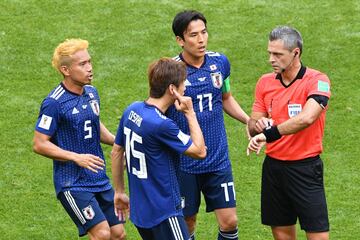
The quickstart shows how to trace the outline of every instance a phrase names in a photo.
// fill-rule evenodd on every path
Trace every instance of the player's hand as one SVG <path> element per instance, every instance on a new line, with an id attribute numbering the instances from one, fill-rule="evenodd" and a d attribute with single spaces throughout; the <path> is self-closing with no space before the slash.
<path id="1" fill-rule="evenodd" d="M 269 126 L 273 126 L 274 122 L 271 118 L 267 118 L 263 117 L 257 120 L 255 125 L 256 129 L 257 132 L 261 133 L 263 130 Z"/>
<path id="2" fill-rule="evenodd" d="M 193 105 L 191 97 L 185 96 L 180 95 L 174 88 L 173 90 L 174 94 L 176 98 L 176 99 L 175 103 L 174 103 L 177 110 L 183 112 L 184 114 L 188 113 L 192 113 L 194 112 L 193 107 Z"/>
<path id="3" fill-rule="evenodd" d="M 105 164 L 104 160 L 97 156 L 90 154 L 77 154 L 77 156 L 74 160 L 75 163 L 80 166 L 96 173 L 99 171 L 97 170 L 103 170 L 105 165 Z"/>
<path id="4" fill-rule="evenodd" d="M 266 142 L 266 138 L 264 134 L 262 133 L 259 134 L 250 139 L 247 149 L 247 156 L 249 156 L 251 152 L 256 152 L 257 155 L 258 153 L 259 155 L 260 151 L 265 144 Z"/>
<path id="5" fill-rule="evenodd" d="M 126 218 L 129 211 L 129 199 L 127 195 L 125 193 L 115 192 L 114 197 L 114 208 L 115 214 L 118 218 L 121 221 L 125 221 Z"/>

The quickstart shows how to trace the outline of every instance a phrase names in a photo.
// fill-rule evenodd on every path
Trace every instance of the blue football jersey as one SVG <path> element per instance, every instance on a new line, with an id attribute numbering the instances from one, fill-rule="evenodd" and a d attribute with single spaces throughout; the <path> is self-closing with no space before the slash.
<path id="1" fill-rule="evenodd" d="M 100 122 L 99 118 L 100 106 L 100 100 L 96 89 L 92 86 L 85 86 L 82 95 L 75 94 L 66 89 L 62 83 L 61 83 L 46 97 L 42 103 L 35 129 L 39 132 L 50 136 L 51 142 L 63 149 L 82 154 L 93 154 L 105 160 L 100 143 Z M 79 166 L 72 161 L 59 161 L 54 158 L 53 165 L 53 177 L 56 193 L 67 190 L 96 192 L 108 190 L 111 186 L 105 170 L 100 170 L 96 173 Z"/>
<path id="2" fill-rule="evenodd" d="M 190 173 L 196 174 L 216 171 L 230 167 L 230 162 L 228 154 L 228 146 L 226 133 L 224 123 L 222 99 L 222 90 L 224 81 L 230 76 L 230 64 L 226 56 L 216 52 L 206 52 L 203 64 L 199 69 L 187 64 L 187 78 L 185 82 L 186 89 L 184 95 L 191 97 L 200 127 L 202 129 L 207 149 L 207 157 L 202 161 L 195 161 L 191 158 L 184 155 L 180 155 L 180 162 L 181 170 Z M 167 112 L 167 116 L 175 121 L 184 133 L 189 134 L 189 129 L 187 121 L 184 115 L 176 110 L 175 106 L 171 106 Z M 181 54 L 173 59 L 178 61 L 184 61 Z"/>
<path id="3" fill-rule="evenodd" d="M 182 209 L 178 183 L 176 175 L 176 164 L 174 156 L 187 150 L 192 143 L 189 135 L 184 134 L 172 120 L 168 118 L 157 108 L 144 102 L 135 102 L 125 110 L 120 122 L 115 141 L 115 143 L 125 148 L 126 164 L 127 168 L 130 200 L 130 219 L 136 226 L 144 228 L 150 228 L 160 223 L 169 217 L 182 215 Z"/>

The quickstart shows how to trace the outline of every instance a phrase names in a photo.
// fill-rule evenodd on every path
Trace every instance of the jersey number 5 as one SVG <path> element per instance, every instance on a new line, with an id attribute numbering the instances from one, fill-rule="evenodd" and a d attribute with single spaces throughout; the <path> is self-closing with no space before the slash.
<path id="1" fill-rule="evenodd" d="M 87 133 L 84 137 L 84 139 L 92 138 L 92 133 L 91 120 L 86 120 L 84 123 L 84 129 L 85 133 Z"/>
<path id="2" fill-rule="evenodd" d="M 134 145 L 135 142 L 142 144 L 142 137 L 137 134 L 130 129 L 126 127 L 124 127 L 124 133 L 126 137 L 126 142 L 125 146 L 127 165 L 128 171 L 136 176 L 141 179 L 147 179 L 147 168 L 145 158 L 145 154 L 139 151 L 135 150 Z M 134 158 L 139 160 L 139 170 L 138 170 L 134 167 L 133 166 L 130 172 L 130 164 L 131 154 Z"/>

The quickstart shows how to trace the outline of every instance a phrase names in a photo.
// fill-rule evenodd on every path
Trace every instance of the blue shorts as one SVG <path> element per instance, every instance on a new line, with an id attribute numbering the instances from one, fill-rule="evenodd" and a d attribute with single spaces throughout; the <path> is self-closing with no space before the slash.
<path id="1" fill-rule="evenodd" d="M 167 219 L 163 221 L 159 224 L 151 228 L 145 228 L 137 227 L 137 229 L 143 240 L 156 240 L 160 239 L 173 240 L 186 240 L 190 239 L 188 231 L 184 218 L 181 216 L 175 216 Z"/>
<path id="2" fill-rule="evenodd" d="M 99 223 L 105 220 L 107 221 L 110 227 L 124 222 L 120 222 L 116 216 L 114 212 L 114 193 L 113 189 L 108 189 L 110 190 L 95 193 L 89 192 L 75 191 L 71 191 L 59 192 L 58 197 L 63 206 L 78 228 L 79 236 L 83 236 L 86 235 L 89 229 Z"/>
<path id="3" fill-rule="evenodd" d="M 184 216 L 193 216 L 198 212 L 201 201 L 201 192 L 203 193 L 206 204 L 206 212 L 210 212 L 216 209 L 227 208 L 231 208 L 236 207 L 236 200 L 234 184 L 231 167 L 218 171 L 209 173 L 196 174 L 192 174 L 181 171 L 179 171 L 179 182 L 181 195 L 183 203 L 183 212 Z"/>

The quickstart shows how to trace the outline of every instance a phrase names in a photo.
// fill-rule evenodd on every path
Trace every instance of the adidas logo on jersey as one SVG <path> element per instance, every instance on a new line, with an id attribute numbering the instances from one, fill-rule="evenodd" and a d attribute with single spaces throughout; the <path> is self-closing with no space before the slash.
<path id="1" fill-rule="evenodd" d="M 72 114 L 76 114 L 79 113 L 79 112 L 76 107 L 74 107 L 72 113 Z"/>
<path id="2" fill-rule="evenodd" d="M 202 77 L 197 79 L 201 82 L 205 81 L 206 77 Z"/>

